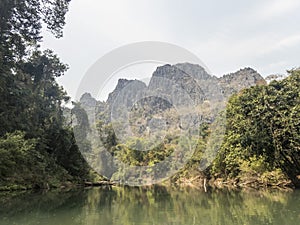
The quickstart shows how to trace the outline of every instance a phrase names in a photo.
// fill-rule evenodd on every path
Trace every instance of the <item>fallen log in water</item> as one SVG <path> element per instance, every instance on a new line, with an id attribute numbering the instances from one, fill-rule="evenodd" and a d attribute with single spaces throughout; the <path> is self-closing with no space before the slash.
<path id="1" fill-rule="evenodd" d="M 97 182 L 86 182 L 85 181 L 84 186 L 89 187 L 94 187 L 107 186 L 111 186 L 116 185 L 116 183 L 111 181 L 99 181 Z"/>

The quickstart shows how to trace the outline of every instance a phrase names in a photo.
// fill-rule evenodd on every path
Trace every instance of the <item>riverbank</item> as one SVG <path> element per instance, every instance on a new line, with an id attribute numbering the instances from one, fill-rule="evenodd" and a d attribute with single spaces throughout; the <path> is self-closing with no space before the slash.
<path id="1" fill-rule="evenodd" d="M 244 189 L 263 190 L 269 189 L 288 190 L 293 190 L 297 188 L 289 181 L 289 180 L 275 184 L 269 183 L 263 183 L 258 180 L 252 179 L 247 180 L 249 181 L 240 182 L 239 179 L 230 179 L 228 180 L 220 178 L 207 180 L 206 178 L 202 179 L 198 179 L 192 180 L 187 180 L 184 182 L 178 182 L 175 184 L 181 187 L 187 187 L 200 188 L 206 190 L 210 188 L 217 189 L 242 190 L 240 189 Z"/>
<path id="2" fill-rule="evenodd" d="M 94 170 L 90 170 L 87 177 L 81 179 L 79 178 L 74 178 L 70 176 L 66 177 L 67 178 L 62 179 L 62 177 L 49 177 L 42 182 L 26 182 L 23 180 L 14 180 L 14 182 L 7 180 L 4 182 L 0 182 L 0 191 L 18 191 L 35 190 L 39 190 L 62 189 L 71 189 L 81 187 L 101 186 L 114 185 L 114 183 L 97 174 Z M 60 180 L 57 178 L 61 178 Z"/>
<path id="3" fill-rule="evenodd" d="M 268 179 L 264 176 L 259 176 L 258 174 L 254 174 L 246 176 L 234 178 L 229 179 L 217 177 L 215 178 L 207 177 L 202 173 L 198 173 L 197 175 L 184 177 L 179 175 L 173 177 L 165 181 L 160 185 L 164 186 L 185 187 L 191 187 L 197 189 L 201 189 L 205 191 L 208 189 L 215 189 L 238 190 L 245 189 L 262 190 L 271 189 L 286 190 L 290 190 L 299 189 L 291 181 L 285 177 L 276 177 L 276 174 L 269 174 L 272 175 L 273 179 L 268 178 Z M 22 184 L 16 184 L 0 185 L 0 191 L 40 190 L 61 189 L 74 189 L 79 188 L 98 187 L 127 186 L 125 185 L 121 185 L 113 181 L 111 181 L 100 176 L 96 172 L 91 172 L 91 180 L 73 181 L 68 181 L 57 183 L 44 183 L 43 185 L 29 184 L 30 185 Z"/>
<path id="4" fill-rule="evenodd" d="M 253 173 L 244 174 L 243 176 L 239 176 L 234 178 L 223 177 L 219 176 L 213 177 L 209 177 L 200 172 L 191 176 L 182 176 L 178 175 L 171 179 L 171 183 L 180 186 L 188 186 L 205 189 L 209 188 L 226 189 L 253 189 L 257 190 L 264 189 L 262 190 L 268 189 L 291 190 L 300 188 L 292 182 L 292 181 L 282 174 L 279 174 L 274 171 L 267 174 L 259 175 L 261 174 Z"/>

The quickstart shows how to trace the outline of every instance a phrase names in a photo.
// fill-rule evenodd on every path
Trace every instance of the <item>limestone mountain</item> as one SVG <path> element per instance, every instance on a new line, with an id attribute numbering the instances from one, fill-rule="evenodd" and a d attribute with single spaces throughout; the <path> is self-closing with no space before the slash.
<path id="1" fill-rule="evenodd" d="M 234 93 L 238 92 L 242 89 L 257 85 L 265 85 L 266 81 L 258 72 L 251 68 L 245 68 L 233 73 L 227 74 L 219 78 L 210 74 L 200 65 L 188 63 L 180 63 L 173 65 L 167 64 L 159 67 L 154 71 L 148 86 L 141 81 L 135 80 L 119 79 L 118 83 L 114 91 L 110 93 L 106 102 L 102 102 L 95 100 L 90 94 L 85 93 L 80 100 L 81 105 L 87 111 L 88 115 L 95 114 L 101 114 L 111 115 L 112 110 L 118 111 L 122 111 L 122 107 L 127 110 L 135 110 L 135 114 L 142 109 L 137 110 L 137 107 L 143 108 L 143 110 L 147 109 L 147 113 L 144 113 L 144 117 L 159 112 L 158 108 L 160 108 L 160 112 L 173 107 L 184 107 L 188 105 L 199 106 L 204 106 L 208 104 L 212 110 L 217 104 L 226 102 L 229 97 Z M 105 121 L 111 121 L 109 119 Z"/>
<path id="2" fill-rule="evenodd" d="M 87 140 L 82 140 L 78 145 L 85 149 L 93 149 L 85 152 L 85 158 L 102 174 L 106 174 L 107 178 L 118 176 L 123 176 L 117 168 L 118 162 L 114 162 L 112 157 L 115 153 L 121 157 L 129 157 L 124 152 L 128 148 L 134 150 L 150 150 L 149 155 L 144 157 L 156 156 L 161 159 L 178 147 L 183 148 L 183 152 L 188 152 L 188 149 L 193 149 L 190 145 L 181 143 L 185 137 L 191 140 L 187 142 L 192 145 L 199 136 L 199 128 L 203 125 L 210 125 L 210 131 L 214 130 L 214 124 L 221 112 L 225 107 L 226 102 L 231 95 L 243 89 L 256 85 L 267 84 L 261 75 L 251 68 L 242 69 L 237 72 L 218 77 L 210 75 L 204 68 L 195 64 L 183 63 L 172 65 L 165 65 L 158 67 L 153 73 L 148 85 L 138 80 L 119 79 L 118 83 L 105 102 L 97 101 L 88 93 L 84 93 L 76 107 L 81 107 L 86 112 L 85 116 L 80 108 L 77 109 L 84 118 L 88 117 L 90 128 L 84 132 L 79 133 L 78 138 L 86 136 Z M 142 157 L 144 151 L 138 151 L 131 154 L 141 154 L 133 157 Z M 155 149 L 159 149 L 166 152 L 159 156 Z M 146 163 L 146 158 L 144 162 L 132 161 L 136 163 Z M 86 121 L 80 117 L 78 121 Z M 119 150 L 125 148 L 123 152 Z"/>

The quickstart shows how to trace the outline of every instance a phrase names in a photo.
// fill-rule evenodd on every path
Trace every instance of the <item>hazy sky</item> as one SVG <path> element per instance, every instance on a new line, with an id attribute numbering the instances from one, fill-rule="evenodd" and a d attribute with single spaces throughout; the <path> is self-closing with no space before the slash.
<path id="1" fill-rule="evenodd" d="M 207 1 L 193 0 L 113 0 L 106 1 L 96 0 L 72 0 L 68 14 L 63 38 L 58 40 L 52 37 L 49 33 L 45 33 L 43 47 L 54 49 L 63 62 L 70 64 L 70 69 L 63 78 L 59 78 L 59 83 L 63 85 L 69 94 L 74 97 L 80 80 L 91 65 L 102 56 L 110 51 L 123 45 L 141 41 L 161 41 L 178 45 L 196 54 L 205 64 L 213 75 L 219 76 L 249 66 L 255 69 L 264 76 L 274 73 L 284 73 L 288 69 L 300 66 L 300 0 L 225 0 L 211 0 Z M 143 73 L 148 73 L 148 66 Z"/>

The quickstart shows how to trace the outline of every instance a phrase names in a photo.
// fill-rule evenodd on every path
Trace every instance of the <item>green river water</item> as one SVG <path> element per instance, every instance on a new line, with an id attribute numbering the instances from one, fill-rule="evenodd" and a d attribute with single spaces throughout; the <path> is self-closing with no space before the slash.
<path id="1" fill-rule="evenodd" d="M 190 188 L 182 189 L 167 188 L 163 187 L 143 188 L 116 187 L 111 189 L 98 188 L 62 191 L 51 191 L 40 193 L 25 192 L 23 193 L 0 193 L 0 225 L 34 225 L 38 224 L 45 225 L 75 225 L 79 224 L 92 225 L 108 225 L 112 224 L 121 225 L 167 225 L 184 224 L 188 225 L 201 224 L 215 224 L 221 225 L 226 224 L 230 225 L 235 224 L 244 225 L 249 224 L 258 225 L 263 224 L 296 225 L 300 225 L 300 191 L 289 192 L 277 191 L 250 191 L 245 192 L 209 190 L 208 192 Z"/>

